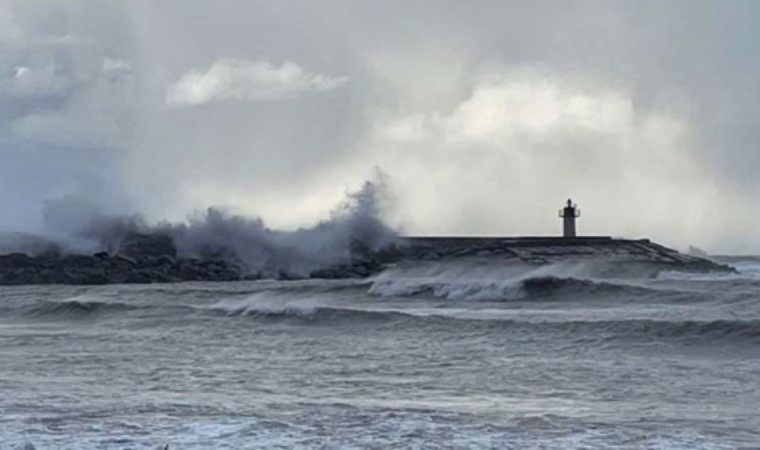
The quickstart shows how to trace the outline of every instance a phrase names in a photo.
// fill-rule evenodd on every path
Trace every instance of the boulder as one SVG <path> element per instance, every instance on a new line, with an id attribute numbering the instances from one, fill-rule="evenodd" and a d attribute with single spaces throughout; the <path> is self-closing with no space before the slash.
<path id="1" fill-rule="evenodd" d="M 119 253 L 135 259 L 166 256 L 174 258 L 178 255 L 172 237 L 167 234 L 159 233 L 148 234 L 134 233 L 125 237 L 121 242 L 119 248 Z"/>

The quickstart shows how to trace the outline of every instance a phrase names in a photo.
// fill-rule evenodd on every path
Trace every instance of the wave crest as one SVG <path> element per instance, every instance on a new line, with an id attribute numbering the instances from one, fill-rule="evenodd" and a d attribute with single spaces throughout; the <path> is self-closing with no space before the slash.
<path id="1" fill-rule="evenodd" d="M 79 296 L 59 301 L 47 301 L 33 305 L 25 313 L 25 315 L 36 317 L 77 318 L 89 316 L 109 312 L 119 312 L 137 309 L 137 306 L 119 302 L 110 302 L 86 296 Z"/>
<path id="2" fill-rule="evenodd" d="M 249 316 L 259 318 L 288 318 L 306 320 L 316 322 L 322 321 L 349 320 L 380 320 L 412 316 L 399 311 L 370 310 L 355 308 L 347 308 L 321 303 L 317 300 L 306 300 L 302 298 L 295 301 L 290 301 L 271 291 L 264 291 L 242 299 L 227 299 L 210 305 L 199 307 L 201 309 L 222 313 L 228 316 Z"/>
<path id="3" fill-rule="evenodd" d="M 648 291 L 646 288 L 627 284 L 622 279 L 604 277 L 610 270 L 609 265 L 603 266 L 596 264 L 556 264 L 541 266 L 531 266 L 523 264 L 506 263 L 496 264 L 492 261 L 475 261 L 471 260 L 401 266 L 390 269 L 373 278 L 368 293 L 382 297 L 401 297 L 423 295 L 428 295 L 449 300 L 497 301 L 545 298 L 561 295 L 568 297 L 579 294 L 589 295 L 623 293 L 639 294 Z"/>

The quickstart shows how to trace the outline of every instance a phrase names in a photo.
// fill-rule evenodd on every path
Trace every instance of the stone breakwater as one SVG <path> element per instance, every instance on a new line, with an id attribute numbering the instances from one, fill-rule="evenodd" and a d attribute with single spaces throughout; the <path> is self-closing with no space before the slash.
<path id="1" fill-rule="evenodd" d="M 91 255 L 75 254 L 60 254 L 53 248 L 44 253 L 33 255 L 14 253 L 0 255 L 0 284 L 7 285 L 34 284 L 100 284 L 199 281 L 228 281 L 245 279 L 250 276 L 243 266 L 223 257 L 187 258 L 178 257 L 174 244 L 169 236 L 161 234 L 133 234 L 123 240 L 117 253 L 100 252 Z"/>
<path id="2" fill-rule="evenodd" d="M 0 255 L 0 284 L 7 285 L 32 284 L 99 284 L 198 281 L 229 281 L 245 279 L 250 277 L 241 266 L 223 260 L 174 258 L 170 256 L 135 258 L 119 254 L 111 256 L 107 254 L 85 255 L 66 255 L 62 256 L 50 255 L 29 256 L 21 253 Z"/>
<path id="3" fill-rule="evenodd" d="M 541 265 L 566 262 L 608 262 L 618 269 L 624 268 L 645 276 L 654 276 L 661 271 L 672 270 L 694 272 L 733 272 L 733 267 L 704 258 L 686 255 L 646 240 L 629 240 L 600 237 L 562 238 L 408 237 L 399 239 L 388 247 L 377 250 L 354 248 L 350 260 L 305 274 L 296 274 L 280 271 L 277 278 L 360 278 L 370 276 L 391 265 L 401 262 L 448 260 L 459 258 L 484 258 L 533 265 Z M 127 238 L 115 255 L 104 252 L 88 255 L 64 255 L 52 253 L 33 256 L 21 253 L 0 255 L 0 285 L 33 284 L 94 284 L 199 281 L 230 281 L 262 278 L 261 273 L 252 272 L 233 257 L 218 255 L 199 257 L 179 257 L 170 237 L 159 235 L 135 235 Z"/>
<path id="4" fill-rule="evenodd" d="M 445 261 L 476 258 L 534 266 L 563 263 L 580 263 L 609 267 L 609 276 L 624 275 L 652 277 L 663 271 L 676 271 L 702 273 L 711 272 L 736 273 L 732 266 L 701 257 L 684 254 L 645 239 L 634 240 L 605 237 L 580 237 L 572 238 L 550 237 L 404 237 L 385 248 L 374 251 L 357 251 L 351 263 L 328 268 L 315 272 L 312 276 L 323 278 L 343 278 L 353 270 L 360 272 L 377 270 L 401 262 L 414 264 L 419 261 Z"/>

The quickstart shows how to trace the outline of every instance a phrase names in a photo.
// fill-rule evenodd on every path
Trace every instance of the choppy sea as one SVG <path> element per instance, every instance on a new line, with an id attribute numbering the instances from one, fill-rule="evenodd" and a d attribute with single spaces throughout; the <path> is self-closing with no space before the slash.
<path id="1" fill-rule="evenodd" d="M 760 448 L 760 266 L 754 261 L 737 261 L 738 274 L 693 275 L 673 272 L 649 279 L 586 266 L 511 267 L 488 261 L 468 260 L 400 266 L 367 280 L 332 281 L 318 280 L 97 286 L 29 286 L 0 288 L 0 449 L 393 449 L 616 448 L 699 449 Z"/>

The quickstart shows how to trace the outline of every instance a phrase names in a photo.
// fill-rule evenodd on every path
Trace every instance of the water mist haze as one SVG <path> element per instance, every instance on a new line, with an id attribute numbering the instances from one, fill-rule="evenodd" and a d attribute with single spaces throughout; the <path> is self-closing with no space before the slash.
<path id="1" fill-rule="evenodd" d="M 0 235 L 0 250 L 40 254 L 53 252 L 74 253 L 88 253 L 105 252 L 116 254 L 121 251 L 123 241 L 132 235 L 166 236 L 170 238 L 179 257 L 200 258 L 219 258 L 241 264 L 251 273 L 268 276 L 276 276 L 283 273 L 303 276 L 319 268 L 348 262 L 352 248 L 378 249 L 393 241 L 398 234 L 382 221 L 381 213 L 385 195 L 382 177 L 373 182 L 367 180 L 357 192 L 348 192 L 345 199 L 331 211 L 330 218 L 310 227 L 303 227 L 288 231 L 269 228 L 261 218 L 251 218 L 231 213 L 221 208 L 212 207 L 192 214 L 184 221 L 151 223 L 140 214 L 126 215 L 108 214 L 105 209 L 81 197 L 68 196 L 46 201 L 43 211 L 46 233 L 41 235 L 13 233 Z"/>

